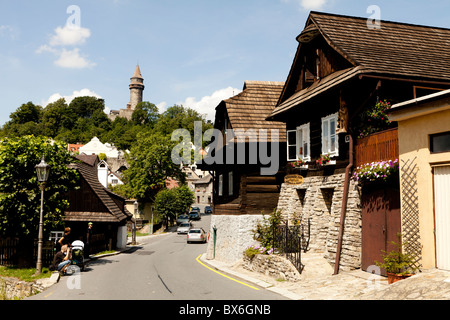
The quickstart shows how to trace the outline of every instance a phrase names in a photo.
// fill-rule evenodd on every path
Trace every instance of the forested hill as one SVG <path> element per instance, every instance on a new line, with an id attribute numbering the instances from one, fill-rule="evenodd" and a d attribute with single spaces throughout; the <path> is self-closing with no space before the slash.
<path id="1" fill-rule="evenodd" d="M 96 136 L 104 143 L 113 144 L 121 150 L 131 149 L 139 132 L 148 131 L 149 134 L 158 132 L 164 135 L 170 135 L 175 129 L 182 128 L 188 129 L 193 137 L 194 121 L 203 121 L 203 132 L 214 126 L 210 121 L 206 121 L 205 116 L 192 109 L 177 105 L 171 107 L 161 113 L 155 105 L 149 102 L 142 102 L 138 104 L 130 120 L 117 117 L 114 121 L 110 120 L 105 112 L 105 103 L 103 99 L 87 96 L 74 98 L 69 104 L 62 98 L 55 102 L 49 104 L 44 108 L 31 102 L 23 104 L 14 112 L 10 114 L 10 119 L 0 130 L 0 137 L 18 137 L 26 135 L 45 136 L 68 143 L 86 143 Z"/>

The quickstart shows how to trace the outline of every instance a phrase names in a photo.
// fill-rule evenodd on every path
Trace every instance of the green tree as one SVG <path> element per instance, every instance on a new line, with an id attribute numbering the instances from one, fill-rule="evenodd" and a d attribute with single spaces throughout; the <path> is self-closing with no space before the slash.
<path id="1" fill-rule="evenodd" d="M 73 99 L 69 105 L 69 109 L 70 109 L 72 114 L 76 117 L 91 118 L 96 110 L 104 111 L 105 105 L 104 100 L 95 97 L 87 96 L 77 97 Z"/>
<path id="2" fill-rule="evenodd" d="M 10 120 L 3 126 L 2 131 L 2 136 L 11 137 L 16 137 L 26 135 L 40 135 L 43 131 L 41 122 L 42 118 L 42 107 L 35 105 L 31 102 L 22 105 L 14 112 L 10 114 Z"/>
<path id="3" fill-rule="evenodd" d="M 185 176 L 180 167 L 172 162 L 171 155 L 172 149 L 175 144 L 169 137 L 156 133 L 148 135 L 147 133 L 138 133 L 136 142 L 131 149 L 127 159 L 129 167 L 124 173 L 124 178 L 126 185 L 126 192 L 128 197 L 136 197 L 141 202 L 152 202 L 157 192 L 165 187 L 165 182 L 169 177 L 177 179 L 182 185 L 185 181 Z"/>
<path id="4" fill-rule="evenodd" d="M 24 124 L 28 122 L 31 122 L 38 123 L 41 121 L 42 111 L 42 107 L 37 105 L 35 105 L 31 102 L 27 102 L 29 103 L 23 104 L 14 112 L 10 114 L 11 123 L 14 124 Z"/>
<path id="5" fill-rule="evenodd" d="M 21 124 L 13 123 L 9 123 L 5 124 L 3 131 L 3 136 L 8 137 L 19 137 L 27 135 L 31 135 L 38 136 L 43 134 L 43 127 L 42 123 L 36 123 L 32 121 L 31 121 Z"/>
<path id="6" fill-rule="evenodd" d="M 184 213 L 191 206 L 194 201 L 194 194 L 187 186 L 183 185 L 183 186 L 171 189 L 164 189 L 159 191 L 155 198 L 154 205 L 155 210 L 163 221 L 164 225 L 168 225 L 169 221 L 175 220 L 178 215 Z"/>
<path id="7" fill-rule="evenodd" d="M 136 107 L 132 115 L 131 119 L 134 124 L 139 125 L 141 124 L 149 126 L 151 128 L 153 128 L 156 124 L 159 118 L 159 112 L 157 106 L 152 103 L 148 102 L 140 102 Z"/>
<path id="8" fill-rule="evenodd" d="M 192 109 L 183 107 L 182 105 L 175 105 L 168 108 L 160 117 L 156 125 L 155 126 L 155 130 L 165 135 L 171 135 L 174 130 L 181 128 L 189 130 L 191 137 L 194 137 L 194 123 L 197 121 L 201 121 L 203 125 L 203 132 L 213 127 L 212 123 L 206 121 L 204 116 Z"/>
<path id="9" fill-rule="evenodd" d="M 65 197 L 67 192 L 76 186 L 78 175 L 75 170 L 68 167 L 72 159 L 66 147 L 63 143 L 52 141 L 43 137 L 24 136 L 24 137 L 3 140 L 0 145 L 0 236 L 8 236 L 32 239 L 37 237 L 40 207 L 40 190 L 35 168 L 43 156 L 52 169 L 45 189 L 44 210 L 44 230 L 50 230 L 60 223 L 63 211 L 67 208 L 68 202 Z"/>
<path id="10" fill-rule="evenodd" d="M 176 216 L 177 213 L 180 209 L 179 201 L 178 197 L 176 193 L 173 189 L 163 189 L 158 192 L 155 198 L 154 203 L 154 208 L 158 215 L 161 219 L 163 221 L 163 225 L 167 227 L 170 220 L 173 220 Z"/>
<path id="11" fill-rule="evenodd" d="M 183 206 L 183 208 L 182 212 L 184 212 L 188 210 L 193 203 L 194 203 L 195 199 L 194 200 L 195 195 L 193 191 L 191 191 L 187 185 L 183 185 L 175 189 L 177 191 L 178 195 Z"/>
<path id="12" fill-rule="evenodd" d="M 103 133 L 103 135 L 99 136 L 103 141 L 108 142 L 115 145 L 119 150 L 129 150 L 134 142 L 136 142 L 138 132 L 145 130 L 142 126 L 136 126 L 130 121 L 125 118 L 118 117 L 110 124 L 110 130 Z"/>
<path id="13" fill-rule="evenodd" d="M 44 110 L 43 113 L 42 121 L 44 129 L 44 135 L 51 137 L 56 137 L 60 132 L 63 128 L 72 129 L 74 122 L 74 117 L 71 117 L 69 108 L 64 98 L 60 99 L 47 105 Z"/>

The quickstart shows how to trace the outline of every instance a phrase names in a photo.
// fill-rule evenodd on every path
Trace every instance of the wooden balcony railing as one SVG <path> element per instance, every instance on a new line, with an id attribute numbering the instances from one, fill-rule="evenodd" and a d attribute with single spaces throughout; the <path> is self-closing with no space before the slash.
<path id="1" fill-rule="evenodd" d="M 398 129 L 394 128 L 385 131 L 379 132 L 357 140 L 355 146 L 355 166 L 357 167 L 367 163 L 386 160 L 394 160 L 399 158 Z"/>

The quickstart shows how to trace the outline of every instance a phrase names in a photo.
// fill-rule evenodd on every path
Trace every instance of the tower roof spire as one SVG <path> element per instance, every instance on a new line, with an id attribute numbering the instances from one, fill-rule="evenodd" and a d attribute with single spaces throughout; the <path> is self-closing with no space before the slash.
<path id="1" fill-rule="evenodd" d="M 143 79 L 143 77 L 142 77 L 139 65 L 137 65 L 133 75 L 132 78 L 138 78 Z"/>

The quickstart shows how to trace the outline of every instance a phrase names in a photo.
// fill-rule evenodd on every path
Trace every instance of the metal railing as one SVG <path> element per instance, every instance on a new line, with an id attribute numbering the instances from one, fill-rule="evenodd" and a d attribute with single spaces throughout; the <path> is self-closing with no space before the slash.
<path id="1" fill-rule="evenodd" d="M 302 273 L 304 266 L 301 261 L 301 251 L 306 252 L 309 246 L 310 232 L 310 220 L 308 219 L 306 224 L 294 225 L 290 226 L 287 222 L 283 222 L 279 225 L 273 227 L 273 246 L 280 254 L 284 254 L 286 258 L 290 261 L 299 272 Z"/>

